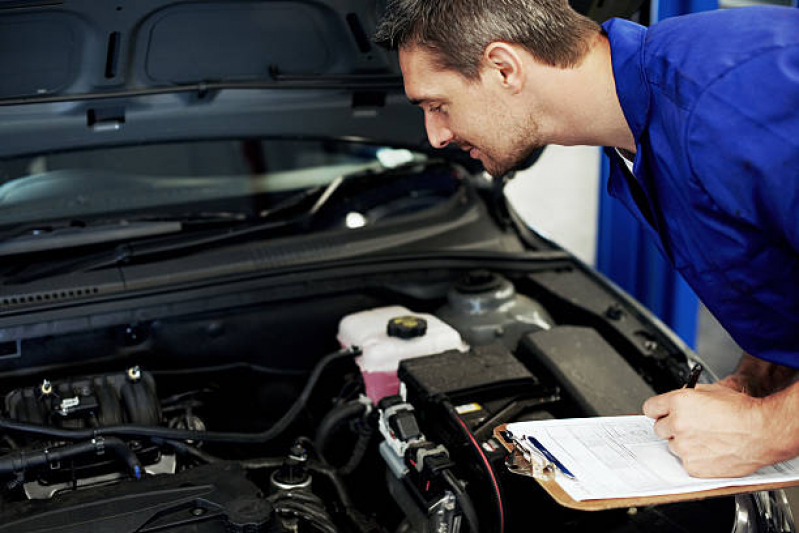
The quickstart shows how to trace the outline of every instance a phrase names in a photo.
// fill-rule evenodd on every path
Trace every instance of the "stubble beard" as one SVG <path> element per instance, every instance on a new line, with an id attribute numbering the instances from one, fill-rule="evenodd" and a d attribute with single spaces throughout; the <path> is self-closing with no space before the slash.
<path id="1" fill-rule="evenodd" d="M 537 122 L 530 117 L 524 124 L 512 128 L 513 131 L 506 131 L 502 136 L 507 139 L 511 139 L 510 147 L 504 149 L 501 154 L 496 150 L 483 152 L 484 157 L 483 164 L 486 171 L 493 177 L 500 177 L 516 169 L 537 149 L 545 144 L 540 134 Z"/>

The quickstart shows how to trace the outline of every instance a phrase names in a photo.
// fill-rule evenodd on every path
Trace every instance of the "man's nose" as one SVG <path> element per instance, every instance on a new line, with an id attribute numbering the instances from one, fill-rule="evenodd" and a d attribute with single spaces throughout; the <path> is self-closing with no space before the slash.
<path id="1" fill-rule="evenodd" d="M 435 117 L 427 115 L 425 121 L 426 129 L 429 141 L 432 146 L 439 149 L 446 147 L 453 139 L 454 137 L 453 133 Z"/>

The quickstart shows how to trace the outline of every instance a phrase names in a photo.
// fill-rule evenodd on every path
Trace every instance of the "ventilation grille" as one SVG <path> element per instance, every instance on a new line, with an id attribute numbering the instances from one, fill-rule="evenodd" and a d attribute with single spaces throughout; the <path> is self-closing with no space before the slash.
<path id="1" fill-rule="evenodd" d="M 64 301 L 96 295 L 100 293 L 99 287 L 81 287 L 52 291 L 13 295 L 0 296 L 0 308 L 7 308 L 16 306 L 58 301 Z"/>

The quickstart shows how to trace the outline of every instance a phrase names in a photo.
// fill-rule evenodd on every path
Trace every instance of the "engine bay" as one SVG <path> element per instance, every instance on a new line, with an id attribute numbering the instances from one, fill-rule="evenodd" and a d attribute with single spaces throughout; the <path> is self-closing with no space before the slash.
<path id="1" fill-rule="evenodd" d="M 176 304 L 161 315 L 140 309 L 138 321 L 76 328 L 17 342 L 17 355 L 0 359 L 0 389 L 4 397 L 0 459 L 2 531 L 136 531 L 395 532 L 399 533 L 527 531 L 533 507 L 543 527 L 567 531 L 594 529 L 617 531 L 730 531 L 740 501 L 724 498 L 641 509 L 588 513 L 559 508 L 531 479 L 509 473 L 492 429 L 504 422 L 598 415 L 636 414 L 647 396 L 678 386 L 688 369 L 683 352 L 627 302 L 599 287 L 579 268 L 560 268 L 529 272 L 437 269 L 314 283 L 314 291 L 284 283 L 269 293 L 268 301 L 188 312 Z M 376 311 L 392 318 L 357 323 L 351 333 L 345 331 L 348 319 Z M 437 340 L 439 323 L 458 338 L 454 344 Z M 364 363 L 377 350 L 379 363 Z M 360 334 L 363 346 L 348 341 Z"/>

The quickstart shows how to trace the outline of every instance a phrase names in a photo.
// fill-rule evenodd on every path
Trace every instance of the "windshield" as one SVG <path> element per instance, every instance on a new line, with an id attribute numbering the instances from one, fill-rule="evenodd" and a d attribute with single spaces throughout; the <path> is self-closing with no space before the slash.
<path id="1" fill-rule="evenodd" d="M 143 145 L 43 154 L 0 161 L 0 225 L 7 227 L 56 220 L 109 218 L 150 214 L 178 216 L 233 212 L 247 217 L 256 217 L 299 191 L 325 186 L 339 178 L 357 174 L 378 174 L 395 167 L 426 160 L 424 155 L 406 150 L 360 143 L 325 140 L 245 139 Z"/>

